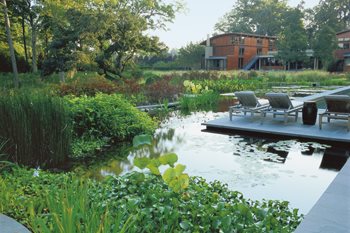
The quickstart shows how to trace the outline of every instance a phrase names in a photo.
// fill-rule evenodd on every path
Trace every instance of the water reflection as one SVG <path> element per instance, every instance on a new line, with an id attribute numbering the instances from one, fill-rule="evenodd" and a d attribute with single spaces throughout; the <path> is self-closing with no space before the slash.
<path id="1" fill-rule="evenodd" d="M 324 153 L 321 164 L 320 163 L 320 168 L 327 169 L 332 169 L 338 171 L 341 169 L 346 162 L 349 157 L 349 150 L 340 148 L 328 148 Z"/>
<path id="2" fill-rule="evenodd" d="M 255 138 L 246 138 L 239 135 L 225 135 L 202 132 L 201 122 L 219 117 L 228 117 L 223 113 L 199 113 L 184 117 L 174 116 L 162 123 L 161 127 L 157 130 L 151 147 L 134 150 L 129 145 L 124 148 L 110 153 L 102 163 L 87 165 L 86 175 L 98 178 L 108 175 L 121 175 L 136 169 L 133 164 L 134 157 L 149 157 L 156 158 L 165 153 L 174 152 L 179 156 L 179 163 L 186 165 L 185 172 L 193 176 L 202 176 L 208 181 L 219 180 L 228 184 L 229 188 L 242 192 L 246 197 L 259 200 L 264 199 L 289 200 L 293 207 L 301 209 L 304 214 L 308 211 L 324 191 L 337 174 L 336 170 L 340 170 L 349 156 L 349 152 L 314 142 L 299 142 L 295 140 L 273 141 Z"/>

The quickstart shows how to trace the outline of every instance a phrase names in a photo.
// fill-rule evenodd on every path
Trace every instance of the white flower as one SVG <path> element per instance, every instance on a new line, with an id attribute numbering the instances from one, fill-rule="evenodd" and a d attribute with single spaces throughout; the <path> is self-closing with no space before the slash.
<path id="1" fill-rule="evenodd" d="M 33 173 L 33 177 L 39 177 L 39 173 L 40 169 L 38 166 L 37 170 L 36 168 Z"/>

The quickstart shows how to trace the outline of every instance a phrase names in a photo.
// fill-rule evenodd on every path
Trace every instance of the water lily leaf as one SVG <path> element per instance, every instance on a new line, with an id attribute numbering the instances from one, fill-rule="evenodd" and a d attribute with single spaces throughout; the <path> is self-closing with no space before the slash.
<path id="1" fill-rule="evenodd" d="M 169 184 L 176 176 L 176 173 L 174 168 L 168 168 L 164 173 L 162 177 L 164 178 L 162 179 L 166 182 L 165 183 Z"/>
<path id="2" fill-rule="evenodd" d="M 156 167 L 159 167 L 161 164 L 159 160 L 160 159 L 152 159 L 150 160 L 150 164 L 151 164 Z"/>
<path id="3" fill-rule="evenodd" d="M 171 180 L 169 184 L 168 184 L 169 186 L 174 192 L 179 193 L 181 189 L 181 184 L 178 180 L 176 176 L 175 179 Z"/>
<path id="4" fill-rule="evenodd" d="M 181 189 L 186 189 L 189 185 L 189 178 L 188 174 L 183 174 L 178 177 L 178 181 L 181 187 Z"/>
<path id="5" fill-rule="evenodd" d="M 151 172 L 152 174 L 156 175 L 160 175 L 160 172 L 157 165 L 156 167 L 154 163 L 149 163 L 147 166 L 147 167 Z"/>
<path id="6" fill-rule="evenodd" d="M 152 136 L 150 135 L 145 134 L 141 135 L 138 135 L 133 138 L 133 146 L 135 147 L 139 147 L 145 145 L 152 145 Z"/>
<path id="7" fill-rule="evenodd" d="M 134 165 L 139 168 L 142 169 L 146 168 L 149 163 L 150 163 L 150 159 L 145 157 L 141 158 L 135 158 L 134 161 Z"/>
<path id="8" fill-rule="evenodd" d="M 169 153 L 164 155 L 163 155 L 159 157 L 159 160 L 162 165 L 167 165 L 167 164 L 173 167 L 176 162 L 177 162 L 178 158 L 178 156 L 174 153 Z"/>
<path id="9" fill-rule="evenodd" d="M 186 166 L 181 164 L 177 164 L 175 168 L 174 167 L 177 176 L 181 175 L 185 169 L 186 167 Z"/>

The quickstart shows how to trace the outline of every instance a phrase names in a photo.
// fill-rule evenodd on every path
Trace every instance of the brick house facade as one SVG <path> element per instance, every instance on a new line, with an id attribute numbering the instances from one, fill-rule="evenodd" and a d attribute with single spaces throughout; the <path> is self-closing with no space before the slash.
<path id="1" fill-rule="evenodd" d="M 204 68 L 210 70 L 229 70 L 246 69 L 244 70 L 253 69 L 259 70 L 272 69 L 283 69 L 283 68 L 274 57 L 273 54 L 276 53 L 276 37 L 242 33 L 229 33 L 215 36 L 208 38 L 206 42 L 202 42 L 202 45 L 206 45 Z"/>
<path id="2" fill-rule="evenodd" d="M 349 29 L 337 33 L 336 35 L 338 43 L 338 48 L 335 52 L 335 55 L 336 59 L 342 63 L 343 71 L 346 72 L 350 72 L 350 29 Z"/>

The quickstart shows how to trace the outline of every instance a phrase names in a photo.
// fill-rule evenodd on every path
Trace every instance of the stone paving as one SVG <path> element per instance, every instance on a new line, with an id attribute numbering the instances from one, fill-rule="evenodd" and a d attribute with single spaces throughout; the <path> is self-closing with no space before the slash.
<path id="1" fill-rule="evenodd" d="M 334 180 L 306 216 L 295 232 L 296 233 L 350 233 L 350 158 L 347 162 Z"/>
<path id="2" fill-rule="evenodd" d="M 2 214 L 0 214 L 0 232 L 3 233 L 30 233 L 30 231 L 22 225 L 18 223 L 18 222 L 11 218 Z"/>

